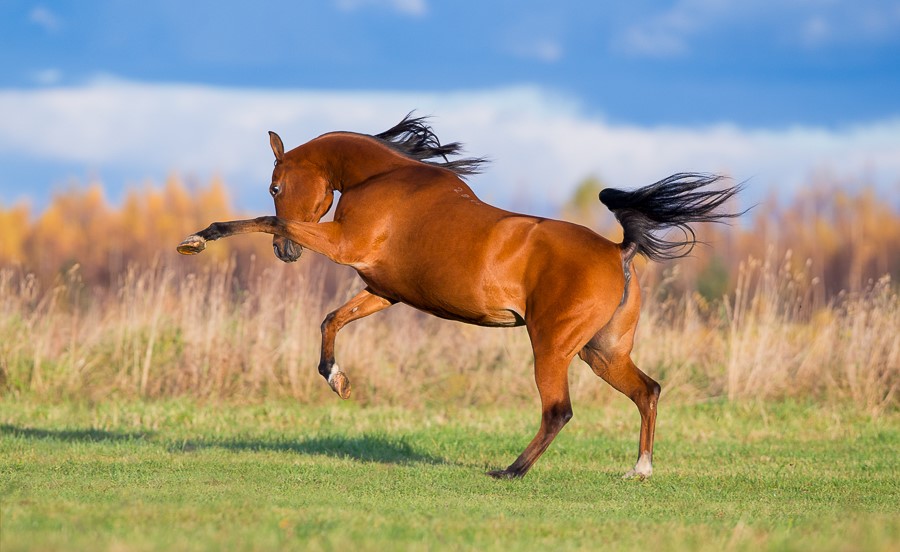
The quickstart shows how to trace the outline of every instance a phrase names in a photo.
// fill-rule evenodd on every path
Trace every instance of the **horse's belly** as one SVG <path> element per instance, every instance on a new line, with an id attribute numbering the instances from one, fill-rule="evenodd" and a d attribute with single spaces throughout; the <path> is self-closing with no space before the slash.
<path id="1" fill-rule="evenodd" d="M 430 274 L 421 272 L 402 276 L 391 270 L 354 267 L 365 283 L 379 295 L 408 305 L 422 311 L 441 318 L 483 326 L 496 327 L 512 327 L 524 325 L 523 310 L 516 299 L 516 294 L 495 286 L 486 285 L 482 282 L 459 285 L 465 278 L 461 275 L 455 278 L 447 278 L 445 272 L 436 277 Z M 453 283 L 448 286 L 448 280 Z"/>
<path id="2" fill-rule="evenodd" d="M 510 327 L 523 326 L 525 322 L 521 315 L 513 310 L 504 310 L 484 319 L 483 323 L 480 325 L 495 327 Z"/>
<path id="3" fill-rule="evenodd" d="M 481 326 L 492 327 L 513 327 L 525 325 L 524 318 L 512 309 L 501 309 L 484 313 L 466 313 L 428 306 L 420 306 L 408 301 L 401 301 L 422 311 L 444 319 L 452 320 Z"/>

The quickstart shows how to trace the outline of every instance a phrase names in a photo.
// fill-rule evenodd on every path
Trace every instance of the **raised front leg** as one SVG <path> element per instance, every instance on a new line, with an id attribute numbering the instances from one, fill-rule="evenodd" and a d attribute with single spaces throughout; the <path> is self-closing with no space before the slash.
<path id="1" fill-rule="evenodd" d="M 343 399 L 347 399 L 350 395 L 350 381 L 335 362 L 334 353 L 335 339 L 338 332 L 348 323 L 382 310 L 394 304 L 394 302 L 374 294 L 370 288 L 365 288 L 344 305 L 327 315 L 321 326 L 322 336 L 322 344 L 320 362 L 318 368 L 319 373 L 326 379 L 333 390 Z"/>
<path id="2" fill-rule="evenodd" d="M 340 225 L 334 222 L 320 223 L 291 221 L 274 216 L 265 216 L 254 219 L 213 223 L 205 229 L 186 238 L 177 247 L 178 252 L 187 255 L 198 254 L 206 248 L 207 242 L 238 234 L 259 232 L 286 237 L 300 246 L 322 254 L 339 263 Z"/>

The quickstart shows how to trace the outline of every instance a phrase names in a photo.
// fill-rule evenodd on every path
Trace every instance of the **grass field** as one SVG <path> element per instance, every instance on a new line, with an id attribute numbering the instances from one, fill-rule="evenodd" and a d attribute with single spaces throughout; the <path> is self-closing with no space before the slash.
<path id="1" fill-rule="evenodd" d="M 343 403 L 309 408 L 295 403 L 273 402 L 246 405 L 188 400 L 149 402 L 58 403 L 6 397 L 0 403 L 0 544 L 3 550 L 247 550 L 278 549 L 345 550 L 442 549 L 547 550 L 588 549 L 641 550 L 896 550 L 900 545 L 900 415 L 892 410 L 872 419 L 858 409 L 788 402 L 742 403 L 725 402 L 661 405 L 653 480 L 638 482 L 619 479 L 635 459 L 638 413 L 621 396 L 595 408 L 576 403 L 576 416 L 525 480 L 495 481 L 482 474 L 486 469 L 505 466 L 521 451 L 536 429 L 538 408 L 396 408 Z"/>

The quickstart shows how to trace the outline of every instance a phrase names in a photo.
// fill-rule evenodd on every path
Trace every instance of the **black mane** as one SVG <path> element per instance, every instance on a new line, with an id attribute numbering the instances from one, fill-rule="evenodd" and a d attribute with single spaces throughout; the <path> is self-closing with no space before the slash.
<path id="1" fill-rule="evenodd" d="M 480 173 L 482 165 L 489 161 L 485 158 L 462 158 L 451 161 L 446 157 L 461 154 L 463 147 L 458 141 L 442 145 L 430 126 L 426 125 L 427 117 L 413 117 L 411 111 L 395 126 L 374 136 L 393 149 L 413 159 L 436 166 L 448 169 L 462 177 Z M 443 158 L 443 162 L 431 161 L 439 157 Z"/>

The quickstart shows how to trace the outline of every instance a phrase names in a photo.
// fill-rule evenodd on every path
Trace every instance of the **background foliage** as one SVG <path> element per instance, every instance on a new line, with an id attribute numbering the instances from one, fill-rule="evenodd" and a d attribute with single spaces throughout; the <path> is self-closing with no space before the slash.
<path id="1" fill-rule="evenodd" d="M 273 257 L 268 236 L 243 236 L 218 242 L 200 257 L 180 257 L 173 248 L 184 237 L 213 221 L 252 216 L 234 211 L 220 181 L 190 188 L 174 176 L 161 188 L 132 189 L 120 207 L 108 204 L 99 185 L 59 192 L 45 211 L 34 215 L 24 205 L 0 210 L 0 392 L 51 397 L 161 397 L 179 395 L 240 398 L 289 397 L 311 402 L 332 398 L 316 372 L 320 323 L 325 314 L 350 297 L 361 285 L 352 271 L 307 252 L 298 264 L 284 265 Z M 733 226 L 707 225 L 698 230 L 703 242 L 690 258 L 669 265 L 641 264 L 644 306 L 635 352 L 636 363 L 663 383 L 664 393 L 689 399 L 811 397 L 852 402 L 873 413 L 896 407 L 900 373 L 900 307 L 896 284 L 900 271 L 900 217 L 889 203 L 865 188 L 853 196 L 825 182 L 813 182 L 804 194 L 759 205 Z M 448 401 L 465 404 L 533 401 L 530 348 L 524 331 L 483 329 L 434 319 L 401 305 L 345 328 L 338 340 L 338 359 L 349 372 L 358 402 L 406 405 Z M 622 232 L 596 197 L 603 183 L 587 178 L 560 216 L 592 227 L 616 241 Z M 606 389 L 577 361 L 570 372 L 575 398 L 604 400 Z"/>

